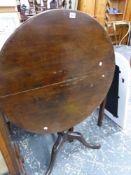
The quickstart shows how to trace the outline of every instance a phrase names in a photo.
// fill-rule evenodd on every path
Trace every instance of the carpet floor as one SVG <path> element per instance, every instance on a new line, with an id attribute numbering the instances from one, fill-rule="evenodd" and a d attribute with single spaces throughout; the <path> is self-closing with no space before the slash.
<path id="1" fill-rule="evenodd" d="M 66 142 L 59 151 L 55 165 L 51 175 L 124 175 L 131 175 L 131 134 L 127 134 L 122 131 L 120 127 L 107 117 L 104 118 L 102 127 L 98 127 L 97 125 L 98 111 L 95 111 L 81 123 L 75 127 L 75 130 L 81 132 L 87 141 L 93 143 L 100 143 L 102 147 L 98 150 L 93 150 L 87 148 L 77 141 L 71 142 L 73 143 Z M 12 133 L 12 137 L 19 145 L 22 153 L 25 160 L 25 168 L 28 175 L 43 175 L 46 171 L 49 164 L 51 154 L 51 150 L 54 143 L 57 137 L 56 134 L 47 134 L 43 135 L 39 134 L 33 134 L 13 126 Z"/>

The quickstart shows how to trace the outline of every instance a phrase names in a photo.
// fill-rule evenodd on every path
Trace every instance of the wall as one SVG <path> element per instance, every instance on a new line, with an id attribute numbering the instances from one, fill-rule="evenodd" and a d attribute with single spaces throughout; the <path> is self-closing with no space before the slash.
<path id="1" fill-rule="evenodd" d="M 94 16 L 95 6 L 95 1 L 97 0 L 79 0 L 78 9 L 89 14 L 89 15 Z"/>
<path id="2" fill-rule="evenodd" d="M 128 0 L 127 5 L 127 6 L 124 19 L 130 21 L 131 21 L 131 0 Z"/>
<path id="3" fill-rule="evenodd" d="M 105 9 L 107 0 L 79 0 L 78 9 L 91 15 L 91 16 L 95 16 L 97 18 L 98 22 L 99 22 L 103 25 L 104 25 L 105 13 Z"/>
<path id="4" fill-rule="evenodd" d="M 16 0 L 0 0 L 0 6 L 16 6 Z"/>
<path id="5" fill-rule="evenodd" d="M 105 23 L 105 12 L 107 0 L 96 0 L 95 11 L 95 15 L 97 18 L 98 22 L 100 22 L 103 26 Z"/>

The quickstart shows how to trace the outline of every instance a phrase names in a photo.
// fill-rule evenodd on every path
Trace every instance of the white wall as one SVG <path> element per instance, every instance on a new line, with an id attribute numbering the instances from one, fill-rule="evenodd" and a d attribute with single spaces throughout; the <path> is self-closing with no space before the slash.
<path id="1" fill-rule="evenodd" d="M 0 6 L 16 6 L 16 0 L 0 0 Z"/>

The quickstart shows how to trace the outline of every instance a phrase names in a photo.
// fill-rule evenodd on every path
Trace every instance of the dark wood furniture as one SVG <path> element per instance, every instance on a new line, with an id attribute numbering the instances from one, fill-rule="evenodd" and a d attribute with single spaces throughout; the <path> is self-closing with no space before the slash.
<path id="1" fill-rule="evenodd" d="M 112 45 L 104 29 L 92 18 L 81 12 L 66 10 L 52 10 L 38 15 L 28 20 L 17 29 L 7 41 L 3 47 L 0 56 L 0 109 L 1 113 L 0 120 L 1 125 L 0 134 L 2 137 L 3 144 L 5 144 L 6 150 L 4 148 L 1 144 L 0 147 L 9 168 L 10 173 L 14 175 L 20 173 L 19 167 L 17 162 L 23 162 L 17 159 L 14 161 L 15 153 L 12 148 L 5 120 L 9 121 L 26 130 L 37 133 L 58 133 L 58 138 L 53 148 L 52 153 L 51 163 L 46 174 L 50 174 L 58 151 L 61 145 L 67 140 L 72 141 L 74 138 L 78 140 L 88 147 L 96 149 L 100 147 L 99 145 L 88 144 L 80 133 L 73 131 L 73 126 L 85 119 L 99 105 L 106 95 L 111 84 L 113 76 L 115 64 L 114 63 L 114 54 Z"/>
<path id="2" fill-rule="evenodd" d="M 21 23 L 25 21 L 32 16 L 33 16 L 46 10 L 55 9 L 72 9 L 72 0 L 51 0 L 49 5 L 48 7 L 48 3 L 47 0 L 40 1 L 34 0 L 28 0 L 29 6 L 28 8 L 27 5 L 23 4 L 23 1 L 19 0 L 18 0 L 19 4 L 18 2 L 17 8 L 18 12 L 20 12 Z"/>
<path id="3" fill-rule="evenodd" d="M 107 0 L 106 4 L 105 17 L 105 27 L 112 41 L 112 44 L 116 45 L 121 44 L 121 42 L 124 44 L 128 44 L 128 36 L 127 32 L 128 32 L 129 21 L 127 21 L 127 15 L 128 9 L 127 11 L 127 6 L 129 2 L 128 1 L 130 0 L 119 0 L 121 1 L 115 0 Z M 125 35 L 125 38 L 121 41 L 121 40 Z"/>
<path id="4" fill-rule="evenodd" d="M 97 125 L 100 126 L 102 125 L 103 117 L 104 119 L 104 111 L 106 103 L 106 98 L 105 98 L 100 105 L 99 109 L 98 120 Z"/>

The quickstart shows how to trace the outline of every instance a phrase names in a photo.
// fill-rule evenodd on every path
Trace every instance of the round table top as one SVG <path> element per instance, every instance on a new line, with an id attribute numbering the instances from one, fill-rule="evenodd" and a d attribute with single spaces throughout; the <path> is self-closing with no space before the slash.
<path id="1" fill-rule="evenodd" d="M 94 111 L 104 98 L 108 91 L 112 81 L 114 72 L 114 54 L 112 45 L 106 33 L 100 24 L 95 20 L 86 14 L 78 11 L 66 10 L 50 10 L 35 16 L 28 20 L 17 29 L 5 43 L 0 54 L 0 111 L 4 113 L 8 118 L 11 121 L 20 127 L 32 132 L 42 133 L 43 132 L 51 133 L 66 130 L 80 122 L 88 116 Z"/>

